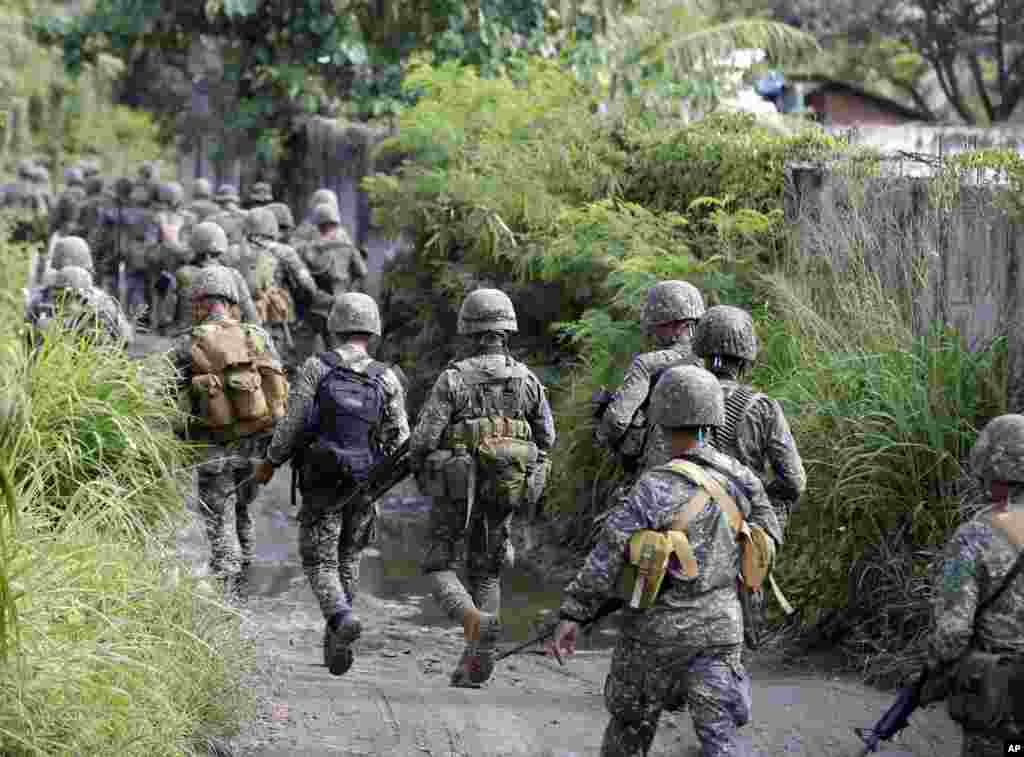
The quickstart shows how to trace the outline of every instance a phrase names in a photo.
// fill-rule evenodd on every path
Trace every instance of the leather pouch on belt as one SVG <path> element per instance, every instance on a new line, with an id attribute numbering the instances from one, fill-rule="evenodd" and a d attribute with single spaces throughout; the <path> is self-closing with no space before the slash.
<path id="1" fill-rule="evenodd" d="M 697 564 L 691 547 L 685 533 L 678 531 L 661 532 L 650 530 L 642 530 L 633 534 L 627 547 L 627 560 L 623 570 L 622 597 L 629 602 L 629 606 L 635 609 L 648 609 L 656 600 L 673 555 L 677 557 L 686 576 L 693 579 L 697 574 Z"/>

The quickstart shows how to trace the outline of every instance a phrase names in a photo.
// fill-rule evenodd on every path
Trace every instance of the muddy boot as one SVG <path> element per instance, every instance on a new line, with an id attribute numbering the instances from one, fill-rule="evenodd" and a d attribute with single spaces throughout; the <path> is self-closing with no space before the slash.
<path id="1" fill-rule="evenodd" d="M 451 686 L 476 688 L 489 679 L 493 673 L 495 652 L 501 629 L 500 622 L 497 615 L 481 612 L 475 609 L 470 609 L 464 614 L 463 625 L 467 645 L 451 678 Z"/>
<path id="2" fill-rule="evenodd" d="M 361 635 L 362 630 L 360 621 L 352 612 L 335 614 L 328 622 L 324 638 L 324 662 L 332 675 L 340 676 L 346 673 L 352 665 L 354 658 L 351 646 Z"/>

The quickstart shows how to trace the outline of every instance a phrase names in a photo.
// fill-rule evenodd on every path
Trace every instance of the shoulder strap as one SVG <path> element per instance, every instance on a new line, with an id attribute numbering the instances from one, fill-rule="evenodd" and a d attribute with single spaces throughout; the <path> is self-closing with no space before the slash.
<path id="1" fill-rule="evenodd" d="M 736 443 L 736 437 L 738 425 L 750 403 L 758 394 L 752 387 L 740 384 L 736 387 L 725 403 L 725 416 L 723 426 L 715 431 L 713 435 L 715 442 L 715 447 L 724 452 L 735 449 Z"/>
<path id="2" fill-rule="evenodd" d="M 691 460 L 675 459 L 658 469 L 667 470 L 688 479 L 702 490 L 689 501 L 685 509 L 676 514 L 673 519 L 673 529 L 684 530 L 689 523 L 704 507 L 710 499 L 714 499 L 726 516 L 733 531 L 739 533 L 745 521 L 734 499 L 717 480 L 707 474 L 701 466 Z"/>
<path id="3" fill-rule="evenodd" d="M 1024 569 L 1024 528 L 1017 519 L 999 516 L 1008 514 L 995 514 L 990 519 L 993 525 L 1004 533 L 1012 543 L 1016 545 L 1020 550 L 1017 560 L 996 591 L 980 603 L 975 613 L 975 617 L 979 616 L 998 600 L 1014 582 Z"/>

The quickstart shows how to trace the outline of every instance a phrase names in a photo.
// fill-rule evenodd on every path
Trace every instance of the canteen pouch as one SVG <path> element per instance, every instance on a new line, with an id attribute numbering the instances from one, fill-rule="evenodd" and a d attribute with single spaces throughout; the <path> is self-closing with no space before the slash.
<path id="1" fill-rule="evenodd" d="M 426 456 L 421 469 L 417 475 L 417 481 L 422 495 L 436 499 L 444 499 L 448 497 L 445 469 L 448 462 L 453 456 L 453 451 L 445 449 L 438 449 Z"/>
<path id="2" fill-rule="evenodd" d="M 991 731 L 1005 721 L 1012 712 L 1010 684 L 1011 680 L 1018 680 L 1021 675 L 1021 665 L 1001 655 L 977 651 L 971 651 L 959 662 L 952 676 L 951 691 L 947 704 L 950 717 L 968 730 Z"/>
<path id="3" fill-rule="evenodd" d="M 479 493 L 480 499 L 495 509 L 495 517 L 502 517 L 518 510 L 526 500 L 533 469 L 537 463 L 538 449 L 532 441 L 507 437 L 492 436 L 483 438 L 477 449 Z"/>
<path id="4" fill-rule="evenodd" d="M 219 429 L 231 426 L 235 421 L 232 403 L 225 393 L 223 385 L 219 376 L 215 374 L 204 374 L 193 377 L 191 384 L 193 392 L 198 401 L 198 414 L 210 428 Z"/>

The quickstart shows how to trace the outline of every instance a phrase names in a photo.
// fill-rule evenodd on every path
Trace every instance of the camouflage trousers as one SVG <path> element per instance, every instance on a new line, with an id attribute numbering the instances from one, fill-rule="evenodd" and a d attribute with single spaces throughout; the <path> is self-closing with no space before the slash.
<path id="1" fill-rule="evenodd" d="M 347 494 L 306 489 L 302 495 L 302 504 L 299 514 L 299 548 L 303 569 L 325 619 L 350 609 L 358 589 L 360 566 L 363 550 L 375 540 L 378 511 L 376 503 L 361 500 L 342 512 L 336 507 Z"/>
<path id="2" fill-rule="evenodd" d="M 258 492 L 258 486 L 254 481 L 235 489 L 253 474 L 253 460 L 262 459 L 270 440 L 270 435 L 261 434 L 226 445 L 211 445 L 204 449 L 204 459 L 198 468 L 198 508 L 203 519 L 211 552 L 210 573 L 221 576 L 239 572 L 238 557 L 243 565 L 250 563 L 253 556 L 253 523 L 249 507 Z M 235 539 L 229 531 L 229 500 L 234 497 L 234 512 L 235 529 L 240 555 L 235 550 Z"/>
<path id="3" fill-rule="evenodd" d="M 494 521 L 486 516 L 486 508 L 477 502 L 467 531 L 465 528 L 465 504 L 435 499 L 429 515 L 426 554 L 422 563 L 422 571 L 426 573 L 449 570 L 458 571 L 460 564 L 464 564 L 469 593 L 478 610 L 496 614 L 500 609 L 500 579 L 502 570 L 510 564 L 512 524 L 513 514 Z"/>
<path id="4" fill-rule="evenodd" d="M 623 636 L 616 647 L 605 686 L 605 700 L 611 719 L 605 731 L 600 754 L 604 757 L 637 757 L 647 755 L 653 741 L 661 714 L 667 702 L 678 698 L 685 700 L 692 715 L 695 730 L 701 743 L 701 757 L 723 757 L 743 754 L 738 738 L 738 728 L 749 721 L 751 713 L 751 690 L 749 678 L 742 664 L 740 646 L 701 650 L 677 645 L 666 646 L 647 644 Z"/>

